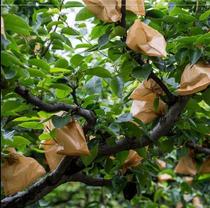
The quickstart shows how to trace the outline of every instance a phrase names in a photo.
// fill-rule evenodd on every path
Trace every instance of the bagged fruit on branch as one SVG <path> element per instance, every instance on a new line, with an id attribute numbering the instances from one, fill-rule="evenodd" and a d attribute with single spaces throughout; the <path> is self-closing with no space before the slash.
<path id="1" fill-rule="evenodd" d="M 210 173 L 210 157 L 209 157 L 205 160 L 204 161 L 201 166 L 199 170 L 200 175 L 201 174 L 205 174 Z"/>
<path id="2" fill-rule="evenodd" d="M 137 87 L 132 93 L 130 97 L 131 98 L 135 100 L 151 100 L 154 96 L 155 93 L 157 96 L 164 95 L 164 93 L 162 89 L 153 79 L 148 79 L 150 80 L 146 80 Z"/>
<path id="3" fill-rule="evenodd" d="M 196 168 L 196 164 L 194 160 L 188 155 L 181 157 L 179 160 L 177 165 L 176 166 L 174 172 L 180 174 L 193 176 L 196 175 L 197 171 Z"/>
<path id="4" fill-rule="evenodd" d="M 203 64 L 201 63 L 197 63 L 199 64 L 190 65 L 188 64 L 185 68 L 183 73 L 182 73 L 180 85 L 179 89 L 177 91 L 179 95 L 188 95 L 196 93 L 205 89 L 210 85 L 210 65 Z"/>
<path id="5" fill-rule="evenodd" d="M 120 9 L 118 5 L 117 0 L 83 0 L 83 1 L 86 5 L 88 10 L 89 10 L 99 19 L 105 22 L 116 22 L 121 20 L 121 14 Z"/>
<path id="6" fill-rule="evenodd" d="M 145 101 L 139 100 L 134 100 L 131 107 L 131 112 L 132 116 L 137 118 L 142 121 L 142 122 L 146 124 L 151 122 L 158 117 L 162 116 L 165 113 L 166 109 L 166 105 L 160 98 L 159 101 L 158 108 L 156 112 L 154 106 L 154 101 L 156 96 L 154 93 L 153 96 L 149 97 L 151 98 Z"/>
<path id="7" fill-rule="evenodd" d="M 161 34 L 156 30 L 144 23 L 137 19 L 128 31 L 126 42 L 127 46 L 131 49 L 137 52 L 142 52 L 147 55 L 149 56 L 166 57 L 167 53 L 166 52 L 166 42 L 162 34 Z"/>
<path id="8" fill-rule="evenodd" d="M 9 153 L 9 156 L 5 160 L 1 168 L 1 174 L 3 186 L 4 191 L 5 195 L 11 195 L 23 190 L 36 181 L 42 176 L 46 173 L 45 169 L 34 159 L 30 157 L 26 157 L 16 152 L 14 148 L 10 148 L 8 149 Z"/>
<path id="9" fill-rule="evenodd" d="M 144 0 L 126 0 L 126 10 L 128 10 L 136 14 L 136 15 L 140 15 L 144 16 L 145 14 Z M 118 4 L 121 9 L 121 0 L 118 0 Z"/>

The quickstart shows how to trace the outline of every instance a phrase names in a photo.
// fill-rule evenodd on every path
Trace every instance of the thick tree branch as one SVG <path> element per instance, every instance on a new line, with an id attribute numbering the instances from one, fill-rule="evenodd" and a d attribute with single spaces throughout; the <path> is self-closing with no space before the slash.
<path id="1" fill-rule="evenodd" d="M 73 106 L 68 104 L 63 103 L 49 104 L 42 101 L 42 100 L 35 96 L 31 94 L 30 93 L 26 88 L 22 86 L 18 86 L 15 88 L 15 92 L 18 94 L 29 103 L 37 107 L 41 110 L 48 112 L 69 111 L 71 111 L 77 115 L 81 116 L 85 118 L 87 122 L 84 128 L 84 131 L 85 133 L 94 126 L 96 122 L 96 118 L 94 113 L 91 111 L 77 106 Z"/>
<path id="2" fill-rule="evenodd" d="M 122 18 L 121 16 L 120 26 L 121 26 L 126 29 L 126 0 L 121 0 L 121 10 Z M 122 39 L 123 42 L 127 41 L 126 40 L 126 36 L 123 36 Z"/>
<path id="3" fill-rule="evenodd" d="M 75 157 L 75 158 L 68 157 L 66 156 L 61 162 L 58 167 L 55 171 L 39 181 L 28 189 L 28 191 L 19 193 L 11 197 L 8 197 L 2 200 L 2 208 L 19 207 L 23 207 L 27 205 L 31 204 L 40 199 L 59 185 L 65 182 L 65 177 L 69 177 L 85 168 L 81 161 Z M 175 123 L 179 118 L 181 113 L 186 105 L 187 101 L 188 101 L 189 97 L 178 97 L 177 102 L 171 107 L 166 115 L 162 117 L 155 127 L 149 132 L 149 137 L 144 136 L 140 138 L 127 138 L 118 143 L 114 146 L 106 145 L 99 148 L 98 157 L 112 155 L 118 152 L 125 150 L 140 148 L 144 147 L 150 144 L 157 142 L 159 138 L 163 136 L 168 134 L 168 133 L 173 127 Z"/>
<path id="4" fill-rule="evenodd" d="M 186 146 L 187 146 L 193 149 L 197 152 L 207 154 L 205 155 L 210 155 L 210 149 L 205 147 L 203 147 L 199 145 L 192 142 L 188 142 L 187 144 L 186 142 Z"/>

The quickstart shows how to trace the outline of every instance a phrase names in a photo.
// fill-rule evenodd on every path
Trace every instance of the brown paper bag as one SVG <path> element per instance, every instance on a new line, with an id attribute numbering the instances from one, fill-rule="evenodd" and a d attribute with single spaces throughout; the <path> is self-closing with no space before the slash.
<path id="1" fill-rule="evenodd" d="M 192 203 L 195 208 L 203 208 L 203 206 L 199 197 L 197 196 L 196 196 L 192 199 Z"/>
<path id="2" fill-rule="evenodd" d="M 144 0 L 126 0 L 126 10 L 128 10 L 136 14 L 136 15 L 140 15 L 144 16 L 145 14 Z M 121 9 L 121 0 L 118 0 L 118 4 Z"/>
<path id="3" fill-rule="evenodd" d="M 61 161 L 64 157 L 63 155 L 57 154 L 58 149 L 59 145 L 53 140 L 45 140 L 42 146 L 43 146 L 43 147 L 45 151 L 45 155 L 46 159 L 51 171 L 54 171 L 57 167 Z"/>
<path id="4" fill-rule="evenodd" d="M 157 112 L 156 112 L 154 108 L 154 104 L 155 94 L 152 95 L 150 100 L 148 99 L 147 101 L 135 100 L 133 102 L 131 108 L 131 112 L 132 116 L 137 118 L 142 121 L 142 122 L 146 124 L 153 121 L 156 118 L 164 114 L 166 110 L 166 104 L 161 100 L 159 100 L 159 104 Z"/>
<path id="5" fill-rule="evenodd" d="M 199 170 L 199 173 L 202 174 L 210 173 L 210 157 L 206 159 L 202 164 Z"/>
<path id="6" fill-rule="evenodd" d="M 121 18 L 121 14 L 120 9 L 118 5 L 117 0 L 83 0 L 87 7 L 96 17 L 105 22 L 116 22 L 120 20 Z"/>
<path id="7" fill-rule="evenodd" d="M 73 156 L 87 155 L 89 154 L 89 150 L 86 141 L 85 136 L 83 132 L 83 130 L 77 121 L 71 121 L 71 122 L 62 128 L 57 128 L 56 131 L 56 137 L 55 139 L 58 144 L 57 151 L 58 154 Z M 49 131 L 50 130 L 54 129 L 54 127 L 52 123 L 52 121 L 48 121 L 45 125 L 45 130 Z"/>
<path id="8" fill-rule="evenodd" d="M 151 100 L 154 96 L 155 93 L 157 96 L 164 95 L 164 93 L 162 89 L 153 79 L 148 79 L 150 80 L 146 80 L 137 87 L 132 93 L 130 97 L 131 98 L 135 100 Z"/>
<path id="9" fill-rule="evenodd" d="M 188 64 L 184 70 L 184 71 L 181 77 L 180 87 L 177 91 L 179 95 L 188 95 L 193 94 L 197 92 L 201 91 L 207 88 L 210 84 L 210 65 L 206 65 L 201 63 L 197 63 L 199 64 L 191 65 Z"/>
<path id="10" fill-rule="evenodd" d="M 196 167 L 195 161 L 189 156 L 187 155 L 188 156 L 184 156 L 179 159 L 178 163 L 175 168 L 175 173 L 183 174 L 185 175 L 189 175 L 193 176 L 196 175 L 197 172 Z"/>
<path id="11" fill-rule="evenodd" d="M 185 176 L 187 177 L 183 177 L 183 180 L 190 185 L 191 185 L 193 181 L 193 177 Z"/>
<path id="12" fill-rule="evenodd" d="M 166 168 L 166 164 L 167 165 L 165 161 L 158 159 L 156 159 L 156 162 L 160 169 L 162 169 Z"/>
<path id="13" fill-rule="evenodd" d="M 170 181 L 174 180 L 172 176 L 166 173 L 162 173 L 164 174 L 158 175 L 158 182 L 162 183 L 163 182 Z"/>
<path id="14" fill-rule="evenodd" d="M 34 159 L 29 157 L 26 157 L 16 152 L 15 149 L 10 149 L 9 152 L 9 158 L 5 160 L 5 161 L 1 168 L 1 173 L 4 191 L 5 195 L 11 195 L 16 193 L 17 192 L 21 191 L 30 185 L 46 173 L 44 168 Z"/>
<path id="15" fill-rule="evenodd" d="M 139 165 L 143 159 L 141 156 L 139 156 L 137 152 L 133 150 L 129 150 L 129 152 L 128 156 L 123 165 L 123 172 L 125 173 L 127 169 L 131 167 L 135 167 Z"/>
<path id="16" fill-rule="evenodd" d="M 164 57 L 167 55 L 166 50 L 166 42 L 162 34 L 161 34 L 156 30 L 137 19 L 128 31 L 126 43 L 129 48 L 137 52 L 142 52 L 149 56 L 153 56 Z"/>

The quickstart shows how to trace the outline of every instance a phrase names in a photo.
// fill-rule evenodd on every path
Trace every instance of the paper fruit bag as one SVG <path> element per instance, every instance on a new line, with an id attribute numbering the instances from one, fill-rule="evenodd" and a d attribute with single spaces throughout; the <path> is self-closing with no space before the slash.
<path id="1" fill-rule="evenodd" d="M 46 173 L 44 168 L 34 159 L 30 157 L 26 157 L 16 152 L 15 149 L 10 149 L 9 152 L 9 158 L 5 160 L 1 168 L 1 174 L 3 185 L 5 195 L 11 195 L 23 190 L 26 188 Z"/>
<path id="2" fill-rule="evenodd" d="M 206 159 L 202 164 L 199 170 L 199 173 L 202 174 L 210 173 L 210 157 Z"/>
<path id="3" fill-rule="evenodd" d="M 144 82 L 140 84 L 140 86 L 135 89 L 132 93 L 130 97 L 131 98 L 135 100 L 151 100 L 154 96 L 155 93 L 157 96 L 164 95 L 164 93 L 162 89 L 153 79 L 148 79 L 150 80 L 145 80 Z"/>
<path id="4" fill-rule="evenodd" d="M 187 175 L 193 176 L 196 175 L 197 172 L 196 167 L 195 161 L 189 156 L 187 155 L 188 156 L 184 156 L 179 159 L 178 163 L 175 168 L 175 173 L 177 173 Z"/>
<path id="5" fill-rule="evenodd" d="M 64 157 L 63 155 L 57 154 L 58 149 L 59 145 L 53 140 L 45 140 L 42 146 L 43 146 L 45 153 L 45 155 L 46 159 L 51 171 L 54 171 L 57 167 L 61 161 Z"/>
<path id="6" fill-rule="evenodd" d="M 1 17 L 1 35 L 6 39 L 5 29 L 4 24 L 4 20 L 2 16 Z"/>
<path id="7" fill-rule="evenodd" d="M 162 34 L 161 34 L 156 30 L 137 19 L 134 23 L 130 28 L 127 35 L 126 43 L 129 48 L 137 52 L 142 52 L 147 55 L 149 56 L 166 57 L 167 53 L 166 52 L 166 42 Z"/>
<path id="8" fill-rule="evenodd" d="M 158 117 L 159 117 L 165 113 L 166 109 L 166 105 L 160 98 L 159 101 L 159 105 L 157 111 L 155 111 L 154 106 L 154 100 L 156 96 L 154 93 L 150 100 L 143 101 L 141 100 L 134 100 L 131 107 L 131 112 L 132 116 L 137 118 L 142 121 L 142 122 L 146 124 L 151 122 Z"/>
<path id="9" fill-rule="evenodd" d="M 127 169 L 131 167 L 135 167 L 139 165 L 143 159 L 141 156 L 139 156 L 137 152 L 133 150 L 129 150 L 129 152 L 128 156 L 123 165 L 123 172 L 126 172 Z"/>
<path id="10" fill-rule="evenodd" d="M 210 65 L 203 64 L 201 63 L 197 63 L 199 64 L 191 65 L 188 64 L 184 70 L 184 71 L 181 77 L 180 87 L 177 91 L 179 95 L 188 95 L 196 93 L 205 89 L 210 85 Z"/>
<path id="11" fill-rule="evenodd" d="M 117 0 L 83 0 L 87 7 L 96 17 L 105 22 L 116 22 L 120 20 L 121 18 L 121 14 L 120 9 L 118 5 Z"/>
<path id="12" fill-rule="evenodd" d="M 58 144 L 56 153 L 63 155 L 74 156 L 87 155 L 89 154 L 89 150 L 87 145 L 85 136 L 82 128 L 78 122 L 73 120 L 68 124 L 65 126 L 61 128 L 57 128 L 55 131 L 56 133 L 55 140 L 57 143 Z M 45 129 L 51 130 L 55 128 L 54 127 L 52 123 L 52 121 L 48 121 L 45 125 Z"/>
<path id="13" fill-rule="evenodd" d="M 136 14 L 136 15 L 140 15 L 144 16 L 145 15 L 144 0 L 126 0 L 126 10 L 128 10 Z M 121 9 L 121 0 L 118 0 L 118 4 Z"/>

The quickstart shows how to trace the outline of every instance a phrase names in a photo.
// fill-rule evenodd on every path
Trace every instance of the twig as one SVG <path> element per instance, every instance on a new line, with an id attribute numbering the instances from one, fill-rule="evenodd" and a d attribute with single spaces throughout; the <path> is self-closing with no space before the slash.
<path id="1" fill-rule="evenodd" d="M 126 28 L 126 0 L 121 0 L 121 13 L 122 15 L 120 24 L 125 30 Z M 123 42 L 125 42 L 126 38 L 126 36 L 123 36 L 122 39 Z"/>
<path id="2" fill-rule="evenodd" d="M 192 142 L 188 142 L 187 144 L 186 142 L 186 146 L 187 146 L 193 149 L 197 152 L 202 153 L 209 155 L 210 155 L 210 149 L 205 147 L 203 147 L 199 145 Z"/>
<path id="3" fill-rule="evenodd" d="M 41 55 L 41 57 L 44 57 L 48 51 L 53 41 L 52 38 L 47 46 L 46 46 Z M 61 5 L 60 3 L 59 11 L 61 12 L 64 1 L 65 0 L 62 0 Z M 53 33 L 56 32 L 58 25 L 56 25 L 53 31 Z M 59 15 L 57 21 L 59 21 L 61 17 L 59 13 Z"/>

